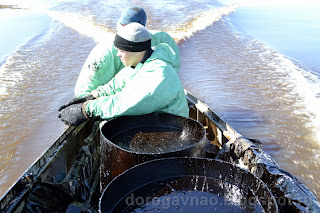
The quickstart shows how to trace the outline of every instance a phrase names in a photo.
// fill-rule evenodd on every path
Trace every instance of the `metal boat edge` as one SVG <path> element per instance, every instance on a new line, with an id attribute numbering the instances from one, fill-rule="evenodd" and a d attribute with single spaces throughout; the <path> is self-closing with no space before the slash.
<path id="1" fill-rule="evenodd" d="M 31 193 L 38 187 L 40 183 L 52 183 L 52 185 L 57 185 L 62 183 L 66 186 L 72 187 L 77 186 L 81 188 L 80 199 L 85 199 L 84 205 L 78 204 L 69 206 L 68 209 L 76 209 L 80 210 L 89 209 L 97 203 L 101 192 L 91 189 L 94 187 L 98 188 L 99 172 L 99 165 L 96 164 L 99 159 L 99 131 L 100 121 L 89 121 L 77 127 L 70 127 L 52 144 L 0 198 L 1 212 L 22 212 L 26 207 Z M 297 212 L 320 212 L 320 203 L 311 191 L 294 176 L 280 168 L 268 153 L 264 152 L 261 144 L 258 140 L 245 138 L 211 110 L 207 105 L 192 94 L 185 89 L 190 110 L 190 117 L 200 122 L 205 128 L 207 132 L 207 136 L 212 146 L 207 151 L 212 158 L 225 161 L 241 167 L 260 178 L 269 188 L 275 197 L 279 208 L 279 212 L 284 212 L 288 211 Z M 91 180 L 86 180 L 87 177 L 76 177 L 80 180 L 80 184 L 75 182 L 74 175 L 81 168 L 81 172 L 88 176 L 91 176 Z M 67 192 L 74 195 L 80 190 L 74 189 L 75 191 L 71 190 Z M 83 165 L 94 165 L 88 169 Z"/>

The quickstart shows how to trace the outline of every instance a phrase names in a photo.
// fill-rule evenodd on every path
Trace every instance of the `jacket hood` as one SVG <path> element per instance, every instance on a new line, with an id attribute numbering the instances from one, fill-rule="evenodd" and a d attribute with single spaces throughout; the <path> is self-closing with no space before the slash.
<path id="1" fill-rule="evenodd" d="M 172 65 L 173 66 L 176 59 L 176 54 L 169 45 L 164 43 L 161 43 L 154 47 L 153 48 L 154 50 L 152 54 L 146 61 L 147 62 L 149 62 L 153 60 L 158 60 L 156 59 L 162 60 Z"/>

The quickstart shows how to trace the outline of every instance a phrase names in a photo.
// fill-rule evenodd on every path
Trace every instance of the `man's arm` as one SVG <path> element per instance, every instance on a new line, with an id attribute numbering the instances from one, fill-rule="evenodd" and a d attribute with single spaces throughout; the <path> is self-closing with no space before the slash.
<path id="1" fill-rule="evenodd" d="M 114 117 L 124 115 L 136 115 L 145 114 L 157 111 L 160 111 L 164 108 L 169 106 L 171 102 L 177 98 L 178 90 L 181 88 L 177 86 L 177 77 L 168 76 L 163 70 L 150 70 L 141 74 L 137 74 L 133 79 L 127 82 L 125 86 L 120 90 L 115 89 L 116 93 L 112 95 L 99 97 L 98 99 L 88 102 L 85 110 L 89 117 L 94 116 L 100 117 L 104 119 L 108 119 Z M 171 72 L 177 75 L 170 64 L 168 69 L 172 69 Z"/>
<path id="2" fill-rule="evenodd" d="M 104 85 L 110 81 L 115 75 L 120 70 L 124 67 L 120 60 L 120 59 L 117 55 L 117 50 L 113 45 L 109 44 L 97 44 L 90 53 L 79 75 L 75 88 L 75 97 L 82 97 L 90 94 L 94 90 L 98 88 L 99 86 Z"/>

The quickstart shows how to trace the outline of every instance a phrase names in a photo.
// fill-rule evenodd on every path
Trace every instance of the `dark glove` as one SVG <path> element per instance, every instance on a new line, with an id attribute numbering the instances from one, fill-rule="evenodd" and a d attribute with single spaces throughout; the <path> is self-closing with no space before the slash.
<path id="1" fill-rule="evenodd" d="M 80 103 L 84 103 L 86 101 L 95 99 L 95 97 L 94 96 L 90 94 L 91 95 L 88 95 L 83 97 L 77 98 L 73 98 L 71 101 L 66 104 L 59 107 L 58 111 L 60 111 L 65 108 L 71 105 Z"/>
<path id="2" fill-rule="evenodd" d="M 82 108 L 83 103 L 78 103 L 66 107 L 61 110 L 58 115 L 58 116 L 66 125 L 77 126 L 88 120 L 86 116 L 87 115 L 84 115 Z"/>

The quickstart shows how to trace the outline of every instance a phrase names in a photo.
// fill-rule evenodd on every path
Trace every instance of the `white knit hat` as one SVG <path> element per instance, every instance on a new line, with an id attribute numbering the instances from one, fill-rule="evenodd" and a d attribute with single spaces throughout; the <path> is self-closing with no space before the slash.
<path id="1" fill-rule="evenodd" d="M 139 52 L 150 49 L 151 47 L 151 36 L 147 29 L 142 25 L 138 23 L 131 23 L 119 28 L 118 27 L 118 31 L 115 37 L 114 42 L 115 47 L 119 48 L 119 49 L 131 52 Z"/>

